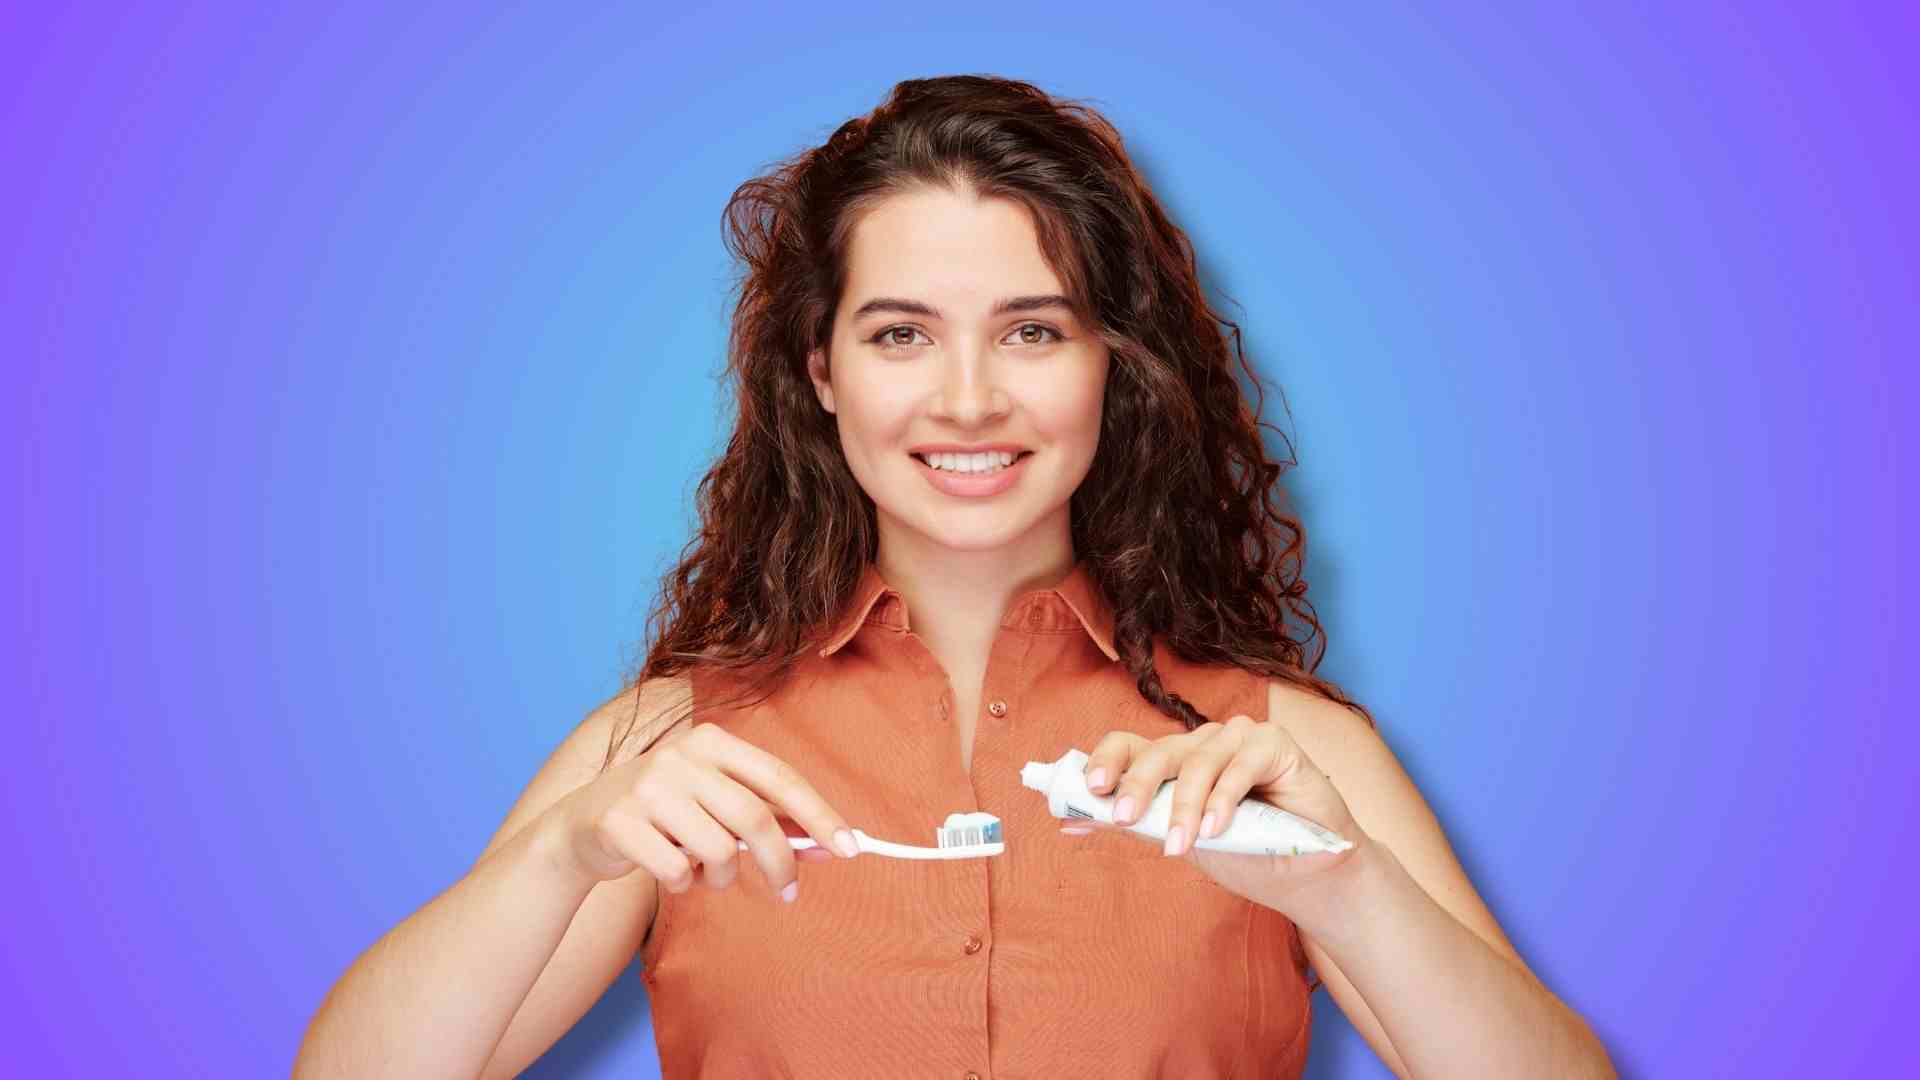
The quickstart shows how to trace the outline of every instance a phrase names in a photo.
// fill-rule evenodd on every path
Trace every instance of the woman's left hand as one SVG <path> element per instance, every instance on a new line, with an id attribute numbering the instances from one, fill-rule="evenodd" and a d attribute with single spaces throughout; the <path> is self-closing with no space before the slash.
<path id="1" fill-rule="evenodd" d="M 1095 795 L 1113 795 L 1116 825 L 1137 823 L 1162 782 L 1175 780 L 1171 817 L 1163 854 L 1188 857 L 1207 875 L 1226 889 L 1264 906 L 1287 913 L 1289 899 L 1327 883 L 1370 840 L 1358 826 L 1341 796 L 1282 726 L 1236 714 L 1223 723 L 1209 721 L 1192 731 L 1152 740 L 1132 732 L 1112 731 L 1089 754 L 1086 785 Z M 1241 800 L 1250 795 L 1322 826 L 1354 844 L 1345 851 L 1276 856 L 1194 849 L 1195 837 L 1214 837 L 1224 830 Z M 1076 820 L 1061 830 L 1075 835 L 1111 825 Z M 1160 843 L 1152 838 L 1129 832 L 1145 842 Z"/>

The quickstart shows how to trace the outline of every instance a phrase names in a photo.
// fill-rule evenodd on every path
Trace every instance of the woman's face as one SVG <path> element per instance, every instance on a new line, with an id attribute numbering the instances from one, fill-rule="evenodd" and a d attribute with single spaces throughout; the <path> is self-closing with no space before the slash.
<path id="1" fill-rule="evenodd" d="M 1109 351 L 1059 298 L 1064 289 L 1041 255 L 1031 215 L 1017 202 L 929 188 L 893 196 L 871 210 L 852 230 L 847 281 L 833 323 L 829 362 L 816 350 L 808 366 L 822 406 L 836 415 L 841 442 L 851 470 L 877 507 L 883 540 L 901 527 L 918 534 L 913 540 L 953 550 L 982 551 L 1020 543 L 1069 542 L 1069 498 L 1090 469 L 1098 443 Z M 990 444 L 1020 455 L 1012 467 L 1000 475 L 936 470 L 915 455 L 929 447 L 977 447 Z M 942 465 L 976 469 L 980 460 L 948 461 L 932 454 Z"/>

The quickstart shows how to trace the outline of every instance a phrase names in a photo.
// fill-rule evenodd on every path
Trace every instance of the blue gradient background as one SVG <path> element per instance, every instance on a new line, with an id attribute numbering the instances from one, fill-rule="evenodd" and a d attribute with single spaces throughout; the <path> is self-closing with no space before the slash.
<path id="1" fill-rule="evenodd" d="M 1102 5 L 679 13 L 357 5 L 321 15 L 222 3 L 0 15 L 0 331 L 10 392 L 0 396 L 6 782 L 0 1018 L 17 1075 L 283 1075 L 321 995 L 366 945 L 461 876 L 542 759 L 636 656 L 657 577 L 688 534 L 691 490 L 727 430 L 719 386 L 729 274 L 718 215 L 734 185 L 875 104 L 896 79 L 967 70 L 1015 75 L 1104 108 L 1198 247 L 1204 275 L 1274 385 L 1264 417 L 1296 435 L 1312 589 L 1333 641 L 1323 669 L 1370 705 L 1504 927 L 1544 981 L 1594 1024 L 1626 1076 L 1886 1075 L 1912 1067 L 1905 1016 L 1915 1002 L 1913 617 L 1915 334 L 1915 85 L 1895 71 L 1916 30 L 1912 15 L 1716 6 L 1674 12 L 1376 9 L 1363 21 L 1187 4 L 1171 22 Z M 630 972 L 532 1075 L 656 1075 L 642 983 Z M 1324 993 L 1318 996 L 1311 1076 L 1387 1076 Z"/>

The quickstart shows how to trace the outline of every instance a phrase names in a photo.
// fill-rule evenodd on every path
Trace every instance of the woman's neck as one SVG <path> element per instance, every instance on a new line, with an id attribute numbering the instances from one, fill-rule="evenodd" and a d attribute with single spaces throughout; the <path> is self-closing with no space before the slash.
<path id="1" fill-rule="evenodd" d="M 1069 575 L 1076 559 L 1069 540 L 1058 544 L 1021 551 L 1002 549 L 976 552 L 925 554 L 883 544 L 875 565 L 882 578 L 905 600 L 911 630 L 949 667 L 950 673 L 982 667 L 1008 607 L 1022 593 L 1057 584 Z"/>

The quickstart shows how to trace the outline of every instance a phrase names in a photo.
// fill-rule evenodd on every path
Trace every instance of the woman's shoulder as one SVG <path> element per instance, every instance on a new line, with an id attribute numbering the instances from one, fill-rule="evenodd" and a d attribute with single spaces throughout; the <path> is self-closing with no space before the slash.
<path id="1" fill-rule="evenodd" d="M 1374 727 L 1369 718 L 1357 707 L 1343 703 L 1307 685 L 1288 679 L 1275 676 L 1258 675 L 1264 699 L 1265 712 L 1254 719 L 1273 720 L 1291 724 L 1310 724 L 1342 731 L 1356 727 L 1363 732 Z"/>
<path id="2" fill-rule="evenodd" d="M 629 683 L 590 711 L 575 734 L 585 742 L 603 747 L 613 746 L 616 739 L 621 747 L 616 757 L 626 757 L 653 743 L 669 729 L 686 719 L 691 710 L 693 694 L 692 679 L 688 673 L 683 672 Z"/>
<path id="3" fill-rule="evenodd" d="M 593 708 L 586 718 L 585 724 L 611 727 L 636 715 L 655 717 L 691 699 L 692 681 L 690 673 L 684 671 L 669 675 L 652 677 L 639 681 L 628 681 L 620 690 Z"/>
<path id="4" fill-rule="evenodd" d="M 1223 722 L 1231 716 L 1243 713 L 1257 720 L 1265 717 L 1267 692 L 1265 678 L 1231 662 L 1182 656 L 1156 635 L 1154 643 L 1154 671 L 1163 689 L 1178 695 L 1210 720 Z M 1130 686 L 1134 681 L 1131 675 L 1122 671 Z"/>
<path id="5" fill-rule="evenodd" d="M 1181 694 L 1214 719 L 1223 721 L 1232 715 L 1246 715 L 1256 721 L 1277 720 L 1290 725 L 1312 725 L 1342 729 L 1352 725 L 1372 730 L 1373 722 L 1361 709 L 1343 703 L 1311 685 L 1311 677 L 1290 678 L 1258 671 L 1227 661 L 1190 660 L 1168 651 L 1155 659 L 1164 686 Z"/>

